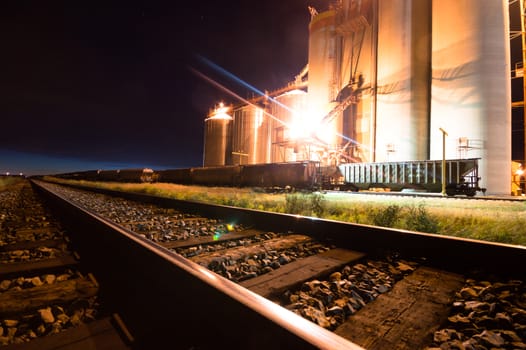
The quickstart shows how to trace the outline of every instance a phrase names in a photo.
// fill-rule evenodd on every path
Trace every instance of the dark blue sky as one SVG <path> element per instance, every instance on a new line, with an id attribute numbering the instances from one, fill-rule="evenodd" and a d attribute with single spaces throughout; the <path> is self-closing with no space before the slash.
<path id="1" fill-rule="evenodd" d="M 86 169 L 139 167 L 170 168 L 202 165 L 203 121 L 209 109 L 221 100 L 234 103 L 229 96 L 195 75 L 190 68 L 198 70 L 245 97 L 251 94 L 245 87 L 230 80 L 199 61 L 198 56 L 204 57 L 261 90 L 280 88 L 295 77 L 307 62 L 309 5 L 323 10 L 328 1 L 287 0 L 245 1 L 197 1 L 182 3 L 174 1 L 61 1 L 20 0 L 2 2 L 0 9 L 1 76 L 0 93 L 1 134 L 0 143 L 0 173 L 47 174 Z"/>

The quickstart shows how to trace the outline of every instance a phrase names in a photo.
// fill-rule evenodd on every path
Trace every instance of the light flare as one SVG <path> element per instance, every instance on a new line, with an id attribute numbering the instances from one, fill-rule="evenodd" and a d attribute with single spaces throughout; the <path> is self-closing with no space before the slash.
<path id="1" fill-rule="evenodd" d="M 240 101 L 257 108 L 261 107 L 240 96 L 234 92 L 212 79 L 207 76 L 196 69 L 190 68 L 194 74 L 198 75 L 198 76 L 207 81 L 221 90 L 227 93 Z M 288 124 L 276 117 L 270 113 L 263 111 L 264 114 L 269 117 L 287 127 L 288 127 Z"/>
<path id="2" fill-rule="evenodd" d="M 263 113 L 267 116 L 283 125 L 289 129 L 289 134 L 291 138 L 299 140 L 303 139 L 312 138 L 320 142 L 327 144 L 335 136 L 339 137 L 346 141 L 370 151 L 369 147 L 347 136 L 333 130 L 327 125 L 322 122 L 324 115 L 319 115 L 312 113 L 297 111 L 294 110 L 256 88 L 209 60 L 201 56 L 197 56 L 200 60 L 222 74 L 252 91 L 278 105 L 297 116 L 301 115 L 304 117 L 298 117 L 291 123 L 287 123 L 264 110 Z M 193 73 L 242 102 L 255 107 L 259 108 L 261 107 L 242 97 L 196 69 L 189 67 Z"/>

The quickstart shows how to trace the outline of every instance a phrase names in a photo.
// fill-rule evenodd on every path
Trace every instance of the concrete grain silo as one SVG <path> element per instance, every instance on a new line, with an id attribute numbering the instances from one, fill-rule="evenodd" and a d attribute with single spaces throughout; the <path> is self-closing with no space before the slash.
<path id="1" fill-rule="evenodd" d="M 400 161 L 429 159 L 429 125 L 430 113 L 429 108 L 430 80 L 431 0 L 392 0 L 378 2 L 377 56 L 376 135 L 376 161 Z"/>
<path id="2" fill-rule="evenodd" d="M 375 2 L 367 0 L 357 2 L 348 0 L 334 3 L 327 11 L 319 13 L 311 11 L 312 18 L 309 27 L 309 81 L 308 85 L 310 120 L 318 125 L 318 135 L 320 140 L 326 142 L 329 155 L 324 161 L 328 163 L 344 161 L 374 161 L 374 148 L 375 100 L 371 90 L 376 74 L 376 65 Z"/>
<path id="3" fill-rule="evenodd" d="M 313 15 L 312 19 L 309 25 L 309 51 L 308 55 L 309 63 L 309 85 L 308 89 L 309 97 L 309 103 L 308 114 L 306 117 L 308 123 L 313 124 L 319 124 L 324 116 L 337 104 L 336 99 L 340 86 L 340 73 L 337 64 L 337 56 L 339 52 L 339 43 L 338 38 L 335 34 L 336 26 L 336 10 L 332 9 L 327 11 Z M 341 128 L 341 118 L 336 118 L 323 128 L 325 130 L 318 130 L 318 136 L 331 147 L 335 147 L 339 141 L 337 135 Z"/>
<path id="4" fill-rule="evenodd" d="M 309 79 L 308 88 L 310 109 L 322 117 L 341 104 L 345 97 L 354 94 L 354 102 L 333 117 L 330 126 L 330 146 L 340 149 L 342 156 L 337 161 L 349 162 L 400 161 L 429 159 L 431 39 L 431 0 L 350 1 L 352 0 L 337 1 L 328 11 L 314 14 L 309 27 Z"/>
<path id="5" fill-rule="evenodd" d="M 432 87 L 430 141 L 431 159 L 440 159 L 442 155 L 442 133 L 438 128 L 442 128 L 447 132 L 446 143 L 446 158 L 480 158 L 479 171 L 481 178 L 481 187 L 486 187 L 489 194 L 511 194 L 510 178 L 511 164 L 511 97 L 509 57 L 509 14 L 508 1 L 502 0 L 442 0 L 433 2 L 432 15 Z"/>

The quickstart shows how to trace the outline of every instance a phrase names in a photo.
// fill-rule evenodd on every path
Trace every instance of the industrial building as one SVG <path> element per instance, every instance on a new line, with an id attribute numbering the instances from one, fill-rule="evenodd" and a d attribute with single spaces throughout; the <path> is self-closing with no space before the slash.
<path id="1" fill-rule="evenodd" d="M 308 64 L 287 86 L 251 100 L 231 105 L 215 106 L 205 121 L 204 166 L 215 166 L 315 160 L 326 166 L 355 162 L 418 161 L 423 160 L 479 158 L 480 185 L 490 194 L 511 194 L 511 110 L 509 5 L 507 0 L 437 0 L 341 0 L 332 2 L 326 9 L 310 9 Z"/>

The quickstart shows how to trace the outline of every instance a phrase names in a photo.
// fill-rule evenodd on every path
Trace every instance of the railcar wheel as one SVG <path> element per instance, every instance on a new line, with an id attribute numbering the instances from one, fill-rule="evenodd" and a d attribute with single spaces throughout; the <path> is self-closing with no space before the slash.
<path id="1" fill-rule="evenodd" d="M 457 194 L 457 184 L 455 183 L 448 183 L 446 187 L 446 192 L 447 196 L 453 196 Z"/>

